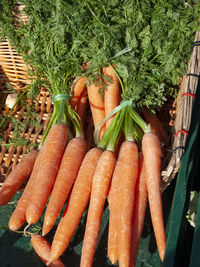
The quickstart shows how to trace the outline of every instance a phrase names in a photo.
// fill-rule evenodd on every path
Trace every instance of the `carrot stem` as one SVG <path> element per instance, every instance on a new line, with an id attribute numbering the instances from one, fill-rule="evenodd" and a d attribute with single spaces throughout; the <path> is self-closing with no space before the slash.
<path id="1" fill-rule="evenodd" d="M 127 107 L 125 115 L 125 122 L 124 127 L 125 139 L 128 141 L 134 141 L 134 128 L 133 119 L 129 114 L 129 107 Z"/>
<path id="2" fill-rule="evenodd" d="M 98 146 L 100 148 L 104 150 L 106 147 L 107 146 L 112 134 L 113 134 L 113 129 L 115 129 L 117 121 L 120 119 L 120 113 L 117 113 L 115 119 L 113 120 L 108 128 L 105 133 Z M 95 138 L 96 140 L 96 135 Z"/>
<path id="3" fill-rule="evenodd" d="M 124 109 L 119 113 L 120 115 L 119 120 L 116 120 L 116 124 L 114 129 L 115 129 L 112 134 L 110 139 L 106 147 L 107 150 L 114 151 L 115 148 L 120 136 L 121 131 L 124 121 L 124 117 L 126 113 L 126 109 Z"/>
<path id="4" fill-rule="evenodd" d="M 150 132 L 152 131 L 151 126 L 145 122 L 139 114 L 132 108 L 130 108 L 129 111 L 130 115 L 133 119 L 142 129 L 145 133 Z"/>

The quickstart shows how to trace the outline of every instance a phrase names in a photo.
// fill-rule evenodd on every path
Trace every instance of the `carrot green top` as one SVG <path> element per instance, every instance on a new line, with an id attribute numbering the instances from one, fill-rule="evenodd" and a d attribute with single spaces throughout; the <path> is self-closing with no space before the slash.
<path id="1" fill-rule="evenodd" d="M 73 1 L 56 0 L 58 1 L 45 0 L 41 1 L 25 0 L 19 1 L 25 6 L 21 13 L 29 18 L 25 23 L 18 21 L 19 15 L 17 10 L 18 0 L 1 0 L 0 5 L 0 38 L 6 36 L 23 56 L 27 63 L 32 65 L 35 69 L 35 74 L 38 78 L 29 94 L 36 94 L 36 88 L 41 85 L 41 77 L 43 77 L 42 83 L 46 85 L 49 90 L 54 95 L 63 91 L 70 95 L 70 85 L 73 78 L 81 75 L 83 63 L 85 66 L 85 73 L 91 82 L 102 75 L 101 68 L 110 64 L 114 65 L 127 89 L 123 94 L 123 99 L 133 99 L 137 107 L 148 106 L 158 109 L 166 99 L 166 95 L 176 95 L 176 87 L 180 77 L 187 71 L 187 65 L 194 38 L 194 34 L 198 27 L 198 21 L 200 10 L 200 2 L 193 0 L 188 1 L 172 0 L 167 1 L 161 0 L 149 0 L 137 1 L 117 0 L 107 1 L 103 0 L 92 1 L 88 0 L 84 1 L 77 0 Z"/>

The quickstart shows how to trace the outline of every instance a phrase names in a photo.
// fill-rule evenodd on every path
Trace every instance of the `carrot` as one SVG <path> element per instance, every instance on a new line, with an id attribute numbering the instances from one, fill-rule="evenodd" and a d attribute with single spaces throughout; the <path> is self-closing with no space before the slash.
<path id="1" fill-rule="evenodd" d="M 71 139 L 66 148 L 62 160 L 56 179 L 50 198 L 45 214 L 44 218 L 42 234 L 43 236 L 47 234 L 51 229 L 54 225 L 57 218 L 60 213 L 69 193 L 74 182 L 76 178 L 80 167 L 86 152 L 86 145 L 85 140 L 79 137 Z"/>
<path id="2" fill-rule="evenodd" d="M 146 182 L 145 175 L 145 171 L 143 161 L 143 156 L 144 155 L 140 154 L 139 161 L 139 172 L 136 187 L 135 196 L 134 215 L 133 219 L 132 236 L 131 260 L 131 265 L 129 266 L 135 266 L 137 257 L 138 248 L 143 228 L 147 203 L 147 198 L 148 198 Z"/>
<path id="3" fill-rule="evenodd" d="M 152 129 L 154 133 L 158 135 L 159 139 L 164 142 L 167 143 L 168 139 L 168 136 L 161 123 L 156 115 L 152 113 L 151 115 L 150 112 L 150 111 L 146 109 L 143 109 L 143 114 L 144 118 L 147 123 L 150 123 Z"/>
<path id="4" fill-rule="evenodd" d="M 67 212 L 70 200 L 71 196 L 72 190 L 71 190 L 67 199 L 67 201 L 64 211 L 62 215 L 63 218 Z"/>
<path id="5" fill-rule="evenodd" d="M 94 125 L 95 129 L 99 123 L 103 120 L 105 116 L 104 103 L 103 97 L 100 95 L 99 90 L 101 89 L 101 85 L 99 84 L 95 85 L 94 83 L 92 84 L 91 84 L 87 87 L 89 102 L 92 114 Z M 100 132 L 100 140 L 101 138 L 105 132 L 106 128 L 105 125 L 103 125 Z"/>
<path id="6" fill-rule="evenodd" d="M 31 243 L 34 249 L 41 260 L 45 265 L 48 261 L 50 256 L 51 246 L 49 242 L 43 237 L 39 235 L 33 235 L 31 239 Z M 65 266 L 60 259 L 55 260 L 57 261 L 52 262 L 49 266 L 50 267 L 63 267 Z"/>
<path id="7" fill-rule="evenodd" d="M 117 165 L 119 164 L 120 171 L 119 206 L 119 210 L 118 233 L 118 258 L 119 266 L 123 266 L 125 267 L 130 265 L 131 252 L 132 229 L 134 208 L 135 192 L 136 183 L 138 175 L 138 147 L 134 141 L 124 141 L 121 145 L 118 158 Z"/>
<path id="8" fill-rule="evenodd" d="M 70 198 L 68 202 L 67 210 L 65 214 L 59 223 L 53 241 L 51 251 L 50 261 L 54 261 L 56 259 L 66 250 L 73 235 L 88 204 L 91 192 L 93 175 L 95 171 L 98 160 L 102 153 L 100 149 L 96 148 L 92 148 L 92 149 L 88 151 L 82 163 L 72 190 L 71 193 Z"/>
<path id="9" fill-rule="evenodd" d="M 119 203 L 118 199 L 119 195 L 120 175 L 120 165 L 116 164 L 113 175 L 111 183 L 111 187 L 109 193 L 108 200 L 109 204 L 110 216 L 109 220 L 108 239 L 108 256 L 113 265 L 118 259 L 118 230 L 119 210 Z"/>
<path id="10" fill-rule="evenodd" d="M 41 148 L 36 159 L 31 175 L 25 188 L 22 195 L 19 200 L 15 209 L 9 221 L 9 228 L 14 231 L 18 229 L 23 226 L 23 225 L 26 221 L 26 210 L 32 193 L 38 173 L 39 169 L 40 171 L 40 166 L 46 150 L 46 141 Z"/>
<path id="11" fill-rule="evenodd" d="M 152 132 L 144 134 L 142 141 L 142 150 L 144 158 L 144 166 L 146 174 L 146 181 L 147 185 L 148 197 L 150 207 L 150 211 L 156 240 L 157 244 L 158 250 L 161 260 L 163 260 L 166 246 L 166 242 L 164 226 L 163 218 L 162 203 L 160 185 L 160 179 L 161 157 L 161 150 L 159 138 Z"/>
<path id="12" fill-rule="evenodd" d="M 87 104 L 87 100 L 88 96 L 87 97 L 87 92 L 86 88 L 85 88 L 82 93 L 80 98 L 77 104 L 77 107 L 76 111 L 78 114 L 82 123 L 83 126 L 84 123 L 85 113 Z"/>
<path id="13" fill-rule="evenodd" d="M 24 190 L 22 195 L 19 200 L 15 209 L 10 218 L 9 223 L 9 229 L 13 231 L 15 231 L 22 227 L 26 221 L 26 211 L 33 189 L 35 182 L 35 176 L 32 176 L 29 180 Z"/>
<path id="14" fill-rule="evenodd" d="M 65 147 L 67 141 L 68 133 L 67 127 L 63 124 L 54 124 L 51 128 L 45 142 L 46 144 L 46 149 L 42 159 L 41 160 L 39 172 L 38 172 L 33 192 L 29 201 L 26 212 L 26 219 L 29 225 L 36 223 L 39 219 L 42 213 L 47 201 L 54 183 L 60 164 L 63 154 Z"/>
<path id="15" fill-rule="evenodd" d="M 31 151 L 30 153 L 26 154 L 23 158 L 15 167 L 11 172 L 4 182 L 0 191 L 0 206 L 2 205 L 6 205 L 12 198 L 20 188 L 24 182 L 28 179 L 31 174 L 36 157 L 38 153 L 37 151 Z"/>
<path id="16" fill-rule="evenodd" d="M 80 267 L 88 267 L 92 266 L 94 256 L 97 244 L 100 228 L 102 215 L 107 194 L 108 194 L 109 187 L 115 165 L 115 156 L 113 152 L 106 150 L 101 155 L 98 162 L 93 179 L 92 187 L 91 196 L 88 213 L 87 217 L 86 228 L 84 236 L 82 251 Z"/>
<path id="17" fill-rule="evenodd" d="M 115 107 L 119 105 L 119 81 L 112 67 L 110 66 L 108 67 L 104 67 L 103 70 L 104 75 L 110 77 L 112 81 L 111 83 L 107 82 L 106 81 L 107 85 L 106 89 L 104 92 L 104 100 L 105 112 L 105 116 L 107 116 Z M 106 128 L 108 128 L 111 123 L 114 116 L 112 117 L 106 121 Z"/>
<path id="18" fill-rule="evenodd" d="M 73 109 L 76 110 L 76 107 L 80 99 L 82 93 L 86 85 L 87 78 L 83 76 L 82 77 L 78 79 L 75 83 L 73 87 L 72 94 L 72 98 L 70 100 L 70 104 Z"/>

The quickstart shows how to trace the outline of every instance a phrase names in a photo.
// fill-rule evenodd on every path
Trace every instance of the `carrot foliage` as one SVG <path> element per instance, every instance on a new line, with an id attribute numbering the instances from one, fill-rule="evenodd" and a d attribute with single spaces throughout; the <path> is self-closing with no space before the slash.
<path id="1" fill-rule="evenodd" d="M 11 41 L 24 56 L 27 62 L 34 66 L 38 77 L 45 77 L 44 83 L 53 92 L 58 89 L 70 92 L 67 85 L 71 82 L 70 78 L 80 74 L 82 63 L 90 62 L 86 72 L 92 82 L 101 74 L 101 67 L 113 63 L 127 88 L 123 97 L 127 99 L 133 98 L 138 106 L 150 106 L 156 108 L 161 106 L 169 93 L 171 88 L 177 85 L 180 77 L 185 73 L 194 37 L 194 33 L 197 29 L 200 6 L 199 1 L 186 1 L 172 0 L 168 1 L 160 0 L 129 1 L 125 0 L 99 1 L 69 1 L 59 0 L 55 1 L 45 0 L 41 1 L 25 0 L 20 1 L 26 6 L 23 11 L 28 17 L 28 23 L 17 22 L 16 0 L 2 0 L 0 4 L 1 10 L 0 21 L 1 36 L 7 36 Z M 13 9 L 15 14 L 13 19 Z"/>

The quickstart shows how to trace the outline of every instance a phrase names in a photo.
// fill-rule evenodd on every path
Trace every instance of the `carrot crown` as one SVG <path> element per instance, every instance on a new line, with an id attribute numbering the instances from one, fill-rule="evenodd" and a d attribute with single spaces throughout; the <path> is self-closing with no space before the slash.
<path id="1" fill-rule="evenodd" d="M 69 137 L 72 138 L 73 134 L 71 130 L 74 126 L 76 138 L 77 137 L 83 137 L 83 131 L 80 123 L 77 117 L 77 116 L 76 112 L 72 109 L 68 101 L 70 97 L 65 93 L 59 93 L 55 95 L 54 95 L 52 99 L 52 101 L 54 105 L 54 109 L 52 114 L 51 119 L 45 132 L 41 143 L 40 144 L 41 147 L 47 136 L 50 129 L 55 123 L 59 124 L 63 123 L 67 125 L 69 133 Z"/>
<path id="2" fill-rule="evenodd" d="M 144 121 L 136 111 L 136 107 L 133 99 L 123 99 L 120 104 L 120 105 L 113 109 L 105 118 L 96 128 L 94 132 L 94 139 L 97 146 L 103 149 L 108 149 L 113 151 L 119 139 L 121 132 L 124 131 L 125 136 L 126 140 L 130 141 L 134 141 L 141 142 L 143 134 L 151 131 L 151 126 Z M 115 115 L 115 116 L 110 125 L 103 136 L 101 142 L 99 142 L 99 134 L 102 127 L 108 119 L 109 119 Z M 110 65 L 113 69 L 119 80 L 123 94 L 125 92 L 125 88 L 122 81 L 119 76 L 115 68 Z"/>

